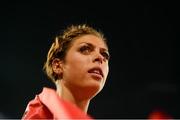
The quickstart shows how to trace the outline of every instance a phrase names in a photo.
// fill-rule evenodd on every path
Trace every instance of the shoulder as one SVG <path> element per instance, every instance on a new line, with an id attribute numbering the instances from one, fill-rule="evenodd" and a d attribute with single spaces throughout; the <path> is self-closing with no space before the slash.
<path id="1" fill-rule="evenodd" d="M 39 95 L 35 95 L 37 96 L 32 100 L 29 102 L 23 115 L 22 119 L 41 119 L 48 118 L 52 118 L 52 114 L 47 107 L 41 100 Z"/>
<path id="2" fill-rule="evenodd" d="M 40 94 L 36 96 L 34 100 L 30 101 L 24 114 L 23 119 L 48 119 L 52 118 L 65 119 L 80 119 L 78 118 L 85 119 L 90 119 L 91 117 L 87 115 L 83 112 L 77 107 L 73 104 L 60 98 L 54 89 L 48 88 L 43 88 L 43 90 Z"/>
<path id="3" fill-rule="evenodd" d="M 39 119 L 52 118 L 52 114 L 51 113 L 45 105 L 40 102 L 42 101 L 40 101 L 38 96 L 37 95 L 35 99 L 30 101 L 28 104 L 23 116 L 22 119 Z"/>

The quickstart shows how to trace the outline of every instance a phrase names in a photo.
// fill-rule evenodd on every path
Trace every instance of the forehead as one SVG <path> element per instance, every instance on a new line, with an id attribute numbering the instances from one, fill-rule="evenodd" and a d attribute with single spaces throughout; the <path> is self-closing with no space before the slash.
<path id="1" fill-rule="evenodd" d="M 104 48 L 108 49 L 107 45 L 103 39 L 94 35 L 84 35 L 82 36 L 81 36 L 75 39 L 73 45 L 78 45 L 84 43 L 89 43 L 97 47 Z"/>

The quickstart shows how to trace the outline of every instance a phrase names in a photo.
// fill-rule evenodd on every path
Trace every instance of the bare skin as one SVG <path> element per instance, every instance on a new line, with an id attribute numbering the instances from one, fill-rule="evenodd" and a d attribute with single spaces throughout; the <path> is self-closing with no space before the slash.
<path id="1" fill-rule="evenodd" d="M 108 49 L 106 45 L 102 39 L 93 35 L 85 35 L 80 37 L 73 41 L 72 45 L 68 51 L 64 61 L 58 60 L 60 59 L 55 59 L 52 63 L 52 67 L 54 72 L 60 76 L 56 83 L 57 88 L 57 92 L 62 99 L 69 101 L 73 103 L 83 111 L 87 113 L 87 111 L 89 104 L 90 100 L 103 89 L 109 70 L 108 62 L 109 56 Z"/>

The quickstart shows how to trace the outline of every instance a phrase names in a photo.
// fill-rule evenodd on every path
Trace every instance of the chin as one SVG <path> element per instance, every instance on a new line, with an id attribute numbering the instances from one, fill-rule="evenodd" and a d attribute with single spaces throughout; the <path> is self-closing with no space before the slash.
<path id="1" fill-rule="evenodd" d="M 83 91 L 86 93 L 83 93 L 89 97 L 89 98 L 93 98 L 95 96 L 102 90 L 102 86 L 100 84 L 94 83 L 93 85 L 93 83 L 90 85 L 85 86 Z"/>

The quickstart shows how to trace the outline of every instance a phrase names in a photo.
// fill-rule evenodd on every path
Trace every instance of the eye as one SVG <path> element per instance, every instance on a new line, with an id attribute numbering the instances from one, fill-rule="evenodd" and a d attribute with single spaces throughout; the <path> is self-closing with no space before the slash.
<path id="1" fill-rule="evenodd" d="M 109 53 L 104 51 L 104 52 L 101 53 L 103 57 L 107 60 L 111 59 L 110 58 L 110 57 Z"/>
<path id="2" fill-rule="evenodd" d="M 85 45 L 81 47 L 80 47 L 79 51 L 84 54 L 89 54 L 92 50 L 93 49 L 89 46 Z"/>

